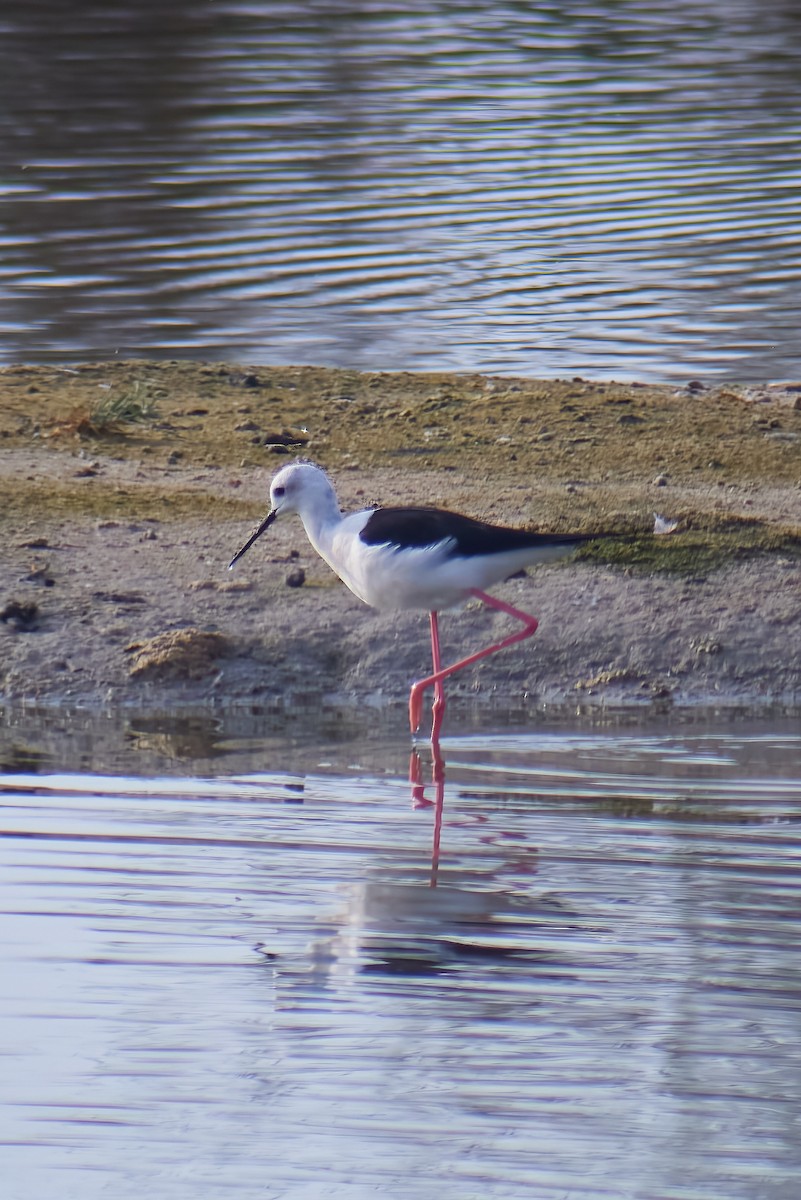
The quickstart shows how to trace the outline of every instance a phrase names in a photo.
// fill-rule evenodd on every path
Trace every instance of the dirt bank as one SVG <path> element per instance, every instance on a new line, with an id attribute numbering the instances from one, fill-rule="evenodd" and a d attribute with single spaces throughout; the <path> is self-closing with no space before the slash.
<path id="1" fill-rule="evenodd" d="M 453 507 L 480 517 L 552 529 L 613 529 L 625 537 L 572 563 L 544 568 L 506 584 L 503 594 L 541 617 L 540 633 L 523 647 L 500 655 L 454 681 L 451 691 L 487 704 L 581 701 L 761 703 L 801 701 L 801 388 L 663 388 L 440 375 L 366 374 L 318 369 L 144 362 L 88 365 L 78 369 L 17 366 L 0 372 L 0 514 L 3 566 L 0 596 L 0 702 L 163 707 L 186 703 L 245 705 L 314 697 L 403 699 L 411 679 L 427 669 L 427 626 L 421 614 L 385 617 L 363 607 L 315 557 L 297 521 L 280 522 L 232 574 L 225 565 L 266 507 L 269 476 L 294 455 L 308 455 L 330 469 L 345 507 L 410 500 Z M 503 623 L 477 606 L 443 619 L 447 654 L 478 644 Z M 645 535 L 655 509 L 679 520 L 679 533 L 655 543 Z"/>

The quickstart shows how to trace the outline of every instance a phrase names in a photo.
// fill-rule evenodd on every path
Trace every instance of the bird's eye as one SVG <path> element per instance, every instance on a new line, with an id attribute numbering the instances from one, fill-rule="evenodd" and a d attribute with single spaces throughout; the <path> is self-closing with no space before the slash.
<path id="1" fill-rule="evenodd" d="M 282 485 L 273 489 L 273 495 L 277 497 L 283 497 L 285 493 L 285 489 Z"/>

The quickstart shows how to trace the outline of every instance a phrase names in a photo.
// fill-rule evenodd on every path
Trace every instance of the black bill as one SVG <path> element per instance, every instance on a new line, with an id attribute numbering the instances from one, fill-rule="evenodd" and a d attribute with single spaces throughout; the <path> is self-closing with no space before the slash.
<path id="1" fill-rule="evenodd" d="M 266 531 L 276 518 L 277 514 L 276 510 L 271 510 L 266 517 L 246 542 L 234 556 L 229 564 L 228 570 L 232 568 L 262 534 Z"/>

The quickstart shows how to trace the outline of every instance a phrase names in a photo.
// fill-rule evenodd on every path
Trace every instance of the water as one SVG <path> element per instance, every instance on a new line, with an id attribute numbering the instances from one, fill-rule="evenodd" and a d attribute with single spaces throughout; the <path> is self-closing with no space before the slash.
<path id="1" fill-rule="evenodd" d="M 801 16 L 796 4 L 733 0 L 657 0 L 649 3 L 356 5 L 324 0 L 282 3 L 73 0 L 6 0 L 0 20 L 0 354 L 5 361 L 188 356 L 373 368 L 449 369 L 685 381 L 697 374 L 744 381 L 799 377 L 800 309 Z"/>
<path id="2" fill-rule="evenodd" d="M 376 718 L 369 736 L 332 715 L 321 729 L 272 721 L 133 720 L 126 725 L 60 715 L 51 721 L 8 716 L 1 730 L 0 1026 L 3 1032 L 0 1108 L 4 1198 L 140 1196 L 145 1188 L 162 1200 L 246 1197 L 540 1198 L 594 1197 L 795 1200 L 801 1166 L 801 921 L 798 904 L 801 741 L 797 721 L 720 722 L 692 713 L 684 722 L 600 726 L 504 721 L 504 734 L 460 728 L 442 743 L 447 770 L 438 863 L 431 863 L 437 809 L 411 805 L 406 746 L 394 723 Z"/>

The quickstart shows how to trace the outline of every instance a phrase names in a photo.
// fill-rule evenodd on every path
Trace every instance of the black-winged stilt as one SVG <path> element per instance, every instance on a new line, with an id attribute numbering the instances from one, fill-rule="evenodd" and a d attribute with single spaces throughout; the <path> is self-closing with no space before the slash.
<path id="1" fill-rule="evenodd" d="M 438 736 L 445 705 L 443 681 L 457 671 L 533 635 L 538 625 L 536 618 L 488 594 L 484 589 L 504 580 L 526 566 L 559 559 L 585 543 L 607 535 L 542 533 L 493 525 L 441 509 L 420 507 L 375 508 L 342 515 L 332 484 L 323 470 L 310 462 L 299 461 L 280 469 L 270 484 L 270 512 L 230 562 L 231 568 L 280 515 L 294 513 L 300 517 L 311 545 L 358 598 L 378 610 L 422 609 L 430 613 L 433 674 L 413 684 L 408 707 L 413 734 L 421 723 L 423 692 L 431 686 L 434 690 L 432 739 Z M 471 597 L 522 622 L 523 628 L 443 669 L 441 662 L 437 613 Z"/>

